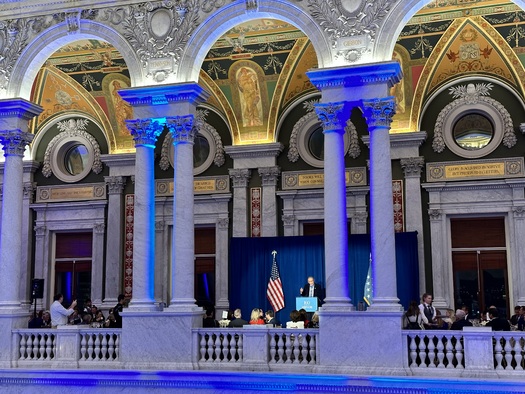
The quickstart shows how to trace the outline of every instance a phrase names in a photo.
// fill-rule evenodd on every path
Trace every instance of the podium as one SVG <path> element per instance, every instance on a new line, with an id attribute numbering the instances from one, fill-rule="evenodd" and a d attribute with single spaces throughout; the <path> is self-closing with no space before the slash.
<path id="1" fill-rule="evenodd" d="M 296 297 L 296 310 L 304 309 L 307 312 L 316 312 L 318 309 L 318 298 L 316 297 Z"/>

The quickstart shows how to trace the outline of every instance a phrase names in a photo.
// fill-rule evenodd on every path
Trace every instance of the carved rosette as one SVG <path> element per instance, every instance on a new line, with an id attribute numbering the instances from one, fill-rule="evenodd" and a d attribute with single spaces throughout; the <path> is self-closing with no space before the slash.
<path id="1" fill-rule="evenodd" d="M 343 133 L 346 122 L 349 114 L 345 113 L 345 102 L 336 102 L 334 103 L 321 103 L 315 104 L 315 110 L 323 126 L 324 133 L 335 132 Z"/>
<path id="2" fill-rule="evenodd" d="M 281 172 L 280 167 L 276 166 L 272 167 L 262 167 L 258 169 L 259 175 L 261 176 L 262 180 L 262 186 L 276 186 L 277 184 L 278 178 Z"/>
<path id="3" fill-rule="evenodd" d="M 366 118 L 369 129 L 379 128 L 380 127 L 385 128 L 390 128 L 395 111 L 395 97 L 391 96 L 383 99 L 378 98 L 373 100 L 363 100 L 362 104 L 363 106 L 364 117 Z"/>
<path id="4" fill-rule="evenodd" d="M 34 137 L 33 134 L 16 129 L 17 130 L 12 130 L 0 131 L 0 142 L 3 146 L 4 154 L 6 156 L 18 156 L 23 157 L 26 146 L 30 144 Z"/>
<path id="5" fill-rule="evenodd" d="M 247 169 L 229 169 L 229 173 L 230 177 L 232 180 L 232 184 L 233 188 L 246 188 L 248 185 L 249 180 L 251 177 L 251 170 Z"/>
<path id="6" fill-rule="evenodd" d="M 402 168 L 404 172 L 405 177 L 421 177 L 421 171 L 424 165 L 424 157 L 412 157 L 410 158 L 401 159 L 400 162 Z"/>
<path id="7" fill-rule="evenodd" d="M 123 191 L 126 183 L 124 177 L 120 176 L 105 176 L 104 179 L 106 184 L 108 188 L 108 192 L 110 195 L 113 194 L 122 194 Z"/>
<path id="8" fill-rule="evenodd" d="M 166 118 L 166 125 L 171 135 L 173 144 L 176 145 L 180 143 L 188 143 L 193 144 L 197 129 L 200 125 L 196 122 L 193 115 L 188 115 L 184 116 L 175 116 Z"/>
<path id="9" fill-rule="evenodd" d="M 130 132 L 135 142 L 135 146 L 149 146 L 154 148 L 158 137 L 162 132 L 164 127 L 161 123 L 155 120 L 149 119 L 137 119 L 133 120 L 126 120 L 126 125 Z"/>

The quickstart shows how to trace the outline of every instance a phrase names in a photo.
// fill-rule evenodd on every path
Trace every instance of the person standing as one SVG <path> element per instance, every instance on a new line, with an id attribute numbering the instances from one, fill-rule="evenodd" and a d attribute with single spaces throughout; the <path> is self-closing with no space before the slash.
<path id="1" fill-rule="evenodd" d="M 117 328 L 122 328 L 122 318 L 121 313 L 123 310 L 123 306 L 125 302 L 125 297 L 123 294 L 119 294 L 118 298 L 118 302 L 116 306 L 113 309 L 113 315 L 115 320 L 114 327 Z"/>
<path id="2" fill-rule="evenodd" d="M 316 297 L 321 300 L 322 293 L 321 295 L 322 290 L 320 285 L 316 283 L 314 277 L 310 276 L 307 280 L 307 284 L 300 288 L 300 292 L 301 296 L 306 297 Z"/>
<path id="3" fill-rule="evenodd" d="M 69 316 L 74 313 L 74 309 L 77 304 L 77 300 L 74 300 L 67 310 L 62 304 L 63 300 L 63 294 L 59 293 L 54 296 L 54 301 L 50 307 L 51 323 L 52 329 L 62 325 L 67 325 Z"/>
<path id="4" fill-rule="evenodd" d="M 419 306 L 420 311 L 423 322 L 425 329 L 432 329 L 437 327 L 437 316 L 436 309 L 432 306 L 432 302 L 433 298 L 431 294 L 425 292 L 422 297 L 422 302 Z"/>

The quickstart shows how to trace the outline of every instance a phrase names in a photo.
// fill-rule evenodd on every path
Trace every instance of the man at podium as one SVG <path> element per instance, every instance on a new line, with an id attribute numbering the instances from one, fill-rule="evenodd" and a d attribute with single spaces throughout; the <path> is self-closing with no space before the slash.
<path id="1" fill-rule="evenodd" d="M 322 291 L 321 286 L 317 283 L 315 283 L 315 281 L 314 277 L 310 276 L 307 280 L 308 283 L 303 286 L 305 287 L 300 288 L 300 293 L 302 297 L 315 297 L 321 300 L 322 296 Z"/>

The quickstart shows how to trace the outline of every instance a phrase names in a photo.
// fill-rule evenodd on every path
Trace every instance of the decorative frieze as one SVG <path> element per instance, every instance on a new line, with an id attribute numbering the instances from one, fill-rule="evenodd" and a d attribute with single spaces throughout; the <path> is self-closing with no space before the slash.
<path id="1" fill-rule="evenodd" d="M 513 178 L 525 176 L 524 161 L 524 157 L 515 157 L 513 158 L 490 159 L 480 160 L 458 161 L 431 163 L 427 163 L 426 169 L 427 177 L 427 182 L 455 181 L 462 180 L 492 179 L 497 178 Z"/>
<path id="2" fill-rule="evenodd" d="M 193 182 L 194 186 L 194 194 L 206 194 L 225 193 L 230 190 L 230 178 L 227 176 L 213 176 L 209 177 L 195 177 Z M 155 181 L 155 186 L 156 196 L 172 196 L 174 191 L 174 183 L 173 179 L 162 179 Z"/>
<path id="3" fill-rule="evenodd" d="M 102 200 L 106 199 L 106 187 L 104 183 L 95 183 L 93 184 L 67 185 L 43 186 L 37 187 L 36 202 L 54 202 L 90 200 Z"/>
<path id="4" fill-rule="evenodd" d="M 324 188 L 324 174 L 322 170 L 313 170 L 309 171 L 298 171 L 282 172 L 282 190 L 307 189 L 320 188 Z M 354 167 L 346 170 L 345 173 L 345 181 L 346 187 L 367 186 L 366 167 Z"/>

